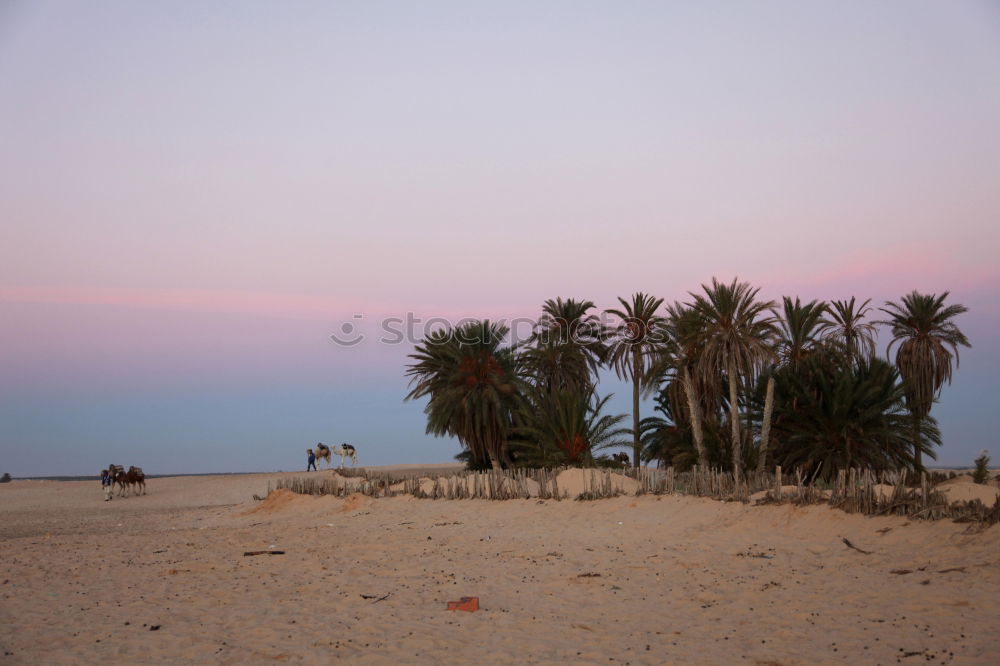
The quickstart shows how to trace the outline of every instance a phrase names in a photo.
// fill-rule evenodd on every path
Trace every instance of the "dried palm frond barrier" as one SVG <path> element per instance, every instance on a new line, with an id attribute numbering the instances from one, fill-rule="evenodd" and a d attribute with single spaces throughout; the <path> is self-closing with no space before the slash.
<path id="1" fill-rule="evenodd" d="M 625 494 L 623 489 L 618 485 L 613 482 L 611 470 L 605 469 L 601 470 L 595 469 L 584 469 L 582 477 L 583 479 L 583 490 L 575 499 L 582 501 L 600 499 L 619 496 Z"/>
<path id="2" fill-rule="evenodd" d="M 268 482 L 268 496 L 273 490 L 286 489 L 297 494 L 320 495 L 329 495 L 342 498 L 354 493 L 359 493 L 372 497 L 385 497 L 397 494 L 391 490 L 389 478 L 376 478 L 364 477 L 354 483 L 345 483 L 343 479 L 335 477 L 326 477 L 320 478 L 312 476 L 308 477 L 294 477 L 278 479 L 273 486 Z"/>
<path id="3" fill-rule="evenodd" d="M 897 515 L 917 519 L 945 519 L 989 525 L 1000 522 L 1000 500 L 989 508 L 979 501 L 950 502 L 944 494 L 934 489 L 930 477 L 903 470 L 896 472 L 879 472 L 857 468 L 838 471 L 828 483 L 818 479 L 815 472 L 807 476 L 800 469 L 788 474 L 778 467 L 773 472 L 758 472 L 736 479 L 732 474 L 719 469 L 696 466 L 688 471 L 678 472 L 672 467 L 661 469 L 616 470 L 592 468 L 582 470 L 583 490 L 575 499 L 590 500 L 626 495 L 620 482 L 622 474 L 636 481 L 635 495 L 652 494 L 679 494 L 731 501 L 766 503 L 827 504 L 850 513 L 869 515 Z M 345 496 L 356 493 L 375 498 L 408 495 L 424 499 L 475 499 L 502 500 L 534 498 L 559 500 L 568 498 L 568 492 L 558 486 L 558 474 L 566 469 L 519 469 L 471 472 L 455 469 L 431 479 L 354 469 L 347 475 L 292 477 L 280 479 L 267 490 L 287 489 L 298 494 Z"/>
<path id="4" fill-rule="evenodd" d="M 839 470 L 834 480 L 825 488 L 819 483 L 804 486 L 801 475 L 797 473 L 795 490 L 785 497 L 775 481 L 776 490 L 771 490 L 760 502 L 776 502 L 789 501 L 801 504 L 825 503 L 848 512 L 873 516 L 882 515 L 896 515 L 916 519 L 950 519 L 956 522 L 969 522 L 989 525 L 1000 522 L 1000 499 L 990 508 L 978 500 L 951 502 L 944 493 L 934 489 L 926 472 L 918 475 L 908 470 L 876 472 L 869 469 L 852 468 L 847 470 Z"/>
<path id="5" fill-rule="evenodd" d="M 695 467 L 689 471 L 677 473 L 672 467 L 665 469 L 640 469 L 634 475 L 640 486 L 635 494 L 683 494 L 730 501 L 749 501 L 753 495 L 759 503 L 828 504 L 848 512 L 869 515 L 898 515 L 918 519 L 951 519 L 957 522 L 970 522 L 988 525 L 1000 522 L 1000 499 L 991 508 L 978 500 L 951 503 L 944 494 L 934 489 L 928 474 L 917 475 L 906 470 L 877 473 L 871 470 L 855 468 L 839 471 L 832 482 L 827 483 L 817 480 L 810 483 L 800 469 L 789 475 L 778 466 L 774 472 L 755 473 L 738 480 L 723 470 Z"/>
<path id="6" fill-rule="evenodd" d="M 716 468 L 696 466 L 685 472 L 676 472 L 672 466 L 664 469 L 643 468 L 629 473 L 639 482 L 639 488 L 636 494 L 679 494 L 706 497 L 731 501 L 749 501 L 750 495 L 755 492 L 773 487 L 775 475 L 764 473 L 736 479 L 732 474 Z"/>
<path id="7" fill-rule="evenodd" d="M 286 489 L 297 494 L 324 495 L 340 497 L 358 493 L 375 498 L 408 495 L 423 499 L 481 499 L 500 500 L 537 498 L 542 499 L 565 499 L 568 493 L 560 492 L 557 480 L 558 470 L 544 469 L 516 469 L 473 472 L 458 471 L 431 479 L 412 476 L 401 478 L 391 474 L 356 471 L 350 475 L 292 477 L 280 479 L 272 486 L 269 481 L 268 494 L 273 490 Z"/>

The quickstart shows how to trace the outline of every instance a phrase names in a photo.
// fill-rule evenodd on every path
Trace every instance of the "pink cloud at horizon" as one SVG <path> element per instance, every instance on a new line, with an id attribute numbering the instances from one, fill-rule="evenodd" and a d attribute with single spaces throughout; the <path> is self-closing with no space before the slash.
<path id="1" fill-rule="evenodd" d="M 60 285 L 56 286 L 0 286 L 0 303 L 35 303 L 120 306 L 201 312 L 238 313 L 303 318 L 330 318 L 331 314 L 358 311 L 362 304 L 339 301 L 332 298 L 309 294 L 227 289 L 177 289 L 118 287 L 91 287 Z"/>
<path id="2" fill-rule="evenodd" d="M 778 270 L 761 277 L 760 284 L 764 291 L 773 294 L 778 291 L 783 295 L 840 300 L 854 296 L 861 300 L 896 299 L 914 290 L 924 293 L 951 293 L 953 298 L 957 295 L 1000 289 L 1000 266 L 993 264 L 964 262 L 955 253 L 943 252 L 941 248 L 914 244 L 883 250 L 859 249 L 830 266 L 819 268 L 814 274 L 802 273 L 792 275 Z"/>
<path id="3" fill-rule="evenodd" d="M 445 303 L 428 295 L 417 304 L 358 297 L 349 300 L 339 295 L 303 292 L 202 288 L 151 288 L 63 285 L 0 285 L 0 303 L 123 307 L 167 311 L 245 315 L 324 321 L 330 325 L 361 319 L 370 326 L 390 319 L 444 320 L 452 324 L 465 319 L 513 320 L 537 318 L 544 300 L 557 297 L 594 300 L 596 313 L 619 305 L 617 296 L 627 299 L 639 288 L 616 295 L 600 284 L 600 273 L 587 273 L 577 289 L 555 289 L 542 295 L 547 288 L 541 281 L 531 287 L 536 296 L 517 303 L 510 296 L 524 291 L 523 280 L 510 285 L 512 293 L 504 295 L 497 285 L 481 295 L 474 306 L 463 309 L 460 303 Z M 896 298 L 912 291 L 966 293 L 1000 288 L 1000 267 L 988 263 L 962 261 L 955 253 L 918 243 L 881 250 L 861 248 L 840 259 L 828 259 L 817 266 L 816 272 L 776 270 L 737 275 L 737 279 L 762 288 L 762 293 L 773 299 L 785 295 L 807 298 L 840 299 L 851 297 L 881 299 Z M 701 285 L 710 283 L 713 275 L 707 274 L 682 284 L 677 280 L 662 281 L 647 291 L 668 301 L 689 299 L 690 293 L 701 293 Z M 724 282 L 733 279 L 734 273 L 719 272 L 713 276 Z"/>

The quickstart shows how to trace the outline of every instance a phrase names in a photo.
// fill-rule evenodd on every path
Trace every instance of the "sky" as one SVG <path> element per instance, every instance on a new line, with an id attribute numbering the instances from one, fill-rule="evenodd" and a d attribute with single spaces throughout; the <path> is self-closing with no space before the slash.
<path id="1" fill-rule="evenodd" d="M 0 0 L 0 471 L 17 476 L 95 474 L 109 463 L 142 466 L 147 474 L 304 469 L 306 448 L 318 442 L 355 444 L 361 464 L 442 462 L 459 452 L 456 440 L 426 436 L 422 403 L 405 402 L 408 342 L 382 333 L 409 319 L 417 336 L 430 318 L 532 318 L 549 297 L 591 299 L 602 309 L 639 290 L 677 301 L 711 280 L 738 277 L 760 287 L 762 297 L 896 299 L 913 289 L 940 294 L 971 309 L 957 321 L 973 343 L 933 412 L 943 428 L 942 464 L 967 465 L 985 447 L 999 460 L 994 419 L 1000 410 L 1000 267 L 1000 5 L 991 1 L 777 2 L 172 2 Z M 612 411 L 629 411 L 628 388 L 606 375 L 599 390 L 614 393 Z"/>

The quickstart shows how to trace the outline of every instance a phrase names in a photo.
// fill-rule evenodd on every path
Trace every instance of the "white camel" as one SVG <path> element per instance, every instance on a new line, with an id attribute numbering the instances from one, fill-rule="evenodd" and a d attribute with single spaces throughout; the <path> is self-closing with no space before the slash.
<path id="1" fill-rule="evenodd" d="M 344 459 L 349 457 L 354 467 L 357 461 L 355 447 L 346 443 L 344 443 L 339 447 L 332 449 L 332 453 L 339 455 L 341 459 L 340 468 L 344 468 Z"/>

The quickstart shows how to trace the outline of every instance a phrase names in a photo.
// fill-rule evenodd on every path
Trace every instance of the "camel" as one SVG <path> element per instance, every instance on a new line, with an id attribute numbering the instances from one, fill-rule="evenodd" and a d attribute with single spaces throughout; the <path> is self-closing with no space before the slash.
<path id="1" fill-rule="evenodd" d="M 340 467 L 344 468 L 344 458 L 350 458 L 352 462 L 352 466 L 356 465 L 356 449 L 351 445 L 344 442 L 341 446 L 332 450 L 333 453 L 341 457 L 341 462 Z"/>
<path id="2" fill-rule="evenodd" d="M 356 465 L 356 449 L 352 445 L 345 443 L 336 448 L 330 448 L 320 442 L 317 446 L 316 454 L 317 459 L 325 459 L 328 467 L 332 466 L 331 459 L 331 455 L 339 455 L 341 459 L 339 468 L 343 468 L 345 458 L 350 458 L 352 465 Z"/>
<path id="3" fill-rule="evenodd" d="M 319 461 L 325 460 L 327 464 L 326 467 L 328 468 L 332 467 L 331 449 L 322 443 L 318 443 L 314 453 L 318 464 Z M 308 450 L 312 452 L 312 449 Z"/>
<path id="4" fill-rule="evenodd" d="M 130 488 L 134 485 L 136 486 L 136 494 L 146 494 L 145 481 L 145 475 L 141 468 L 133 466 L 130 466 L 129 470 L 126 473 L 126 482 Z"/>
<path id="5" fill-rule="evenodd" d="M 113 465 L 109 465 L 108 471 L 114 485 L 118 487 L 118 496 L 122 497 L 126 490 L 126 473 L 124 467 L 120 465 L 111 464 Z"/>
<path id="6" fill-rule="evenodd" d="M 619 452 L 621 453 L 616 453 L 611 456 L 612 460 L 617 463 L 621 465 L 625 468 L 629 467 L 630 461 L 628 454 L 624 452 Z"/>
<path id="7" fill-rule="evenodd" d="M 141 468 L 131 466 L 127 472 L 122 465 L 110 465 L 108 471 L 114 485 L 118 486 L 118 497 L 127 496 L 132 490 L 132 486 L 136 486 L 136 494 L 145 494 L 145 476 Z"/>

